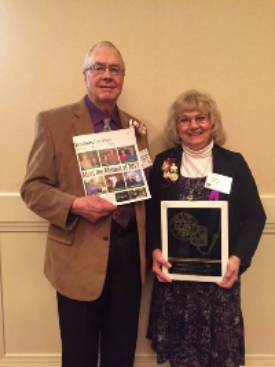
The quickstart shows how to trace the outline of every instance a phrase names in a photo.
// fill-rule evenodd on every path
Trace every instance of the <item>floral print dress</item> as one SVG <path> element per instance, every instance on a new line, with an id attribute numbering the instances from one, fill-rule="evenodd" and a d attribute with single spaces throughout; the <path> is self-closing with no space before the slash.
<path id="1" fill-rule="evenodd" d="M 151 341 L 152 347 L 157 355 L 157 362 L 162 363 L 169 361 L 171 367 L 238 367 L 244 364 L 244 339 L 243 320 L 240 305 L 240 283 L 238 282 L 230 289 L 223 289 L 212 283 L 177 281 L 170 283 L 162 283 L 155 280 L 150 311 L 148 332 L 147 336 Z M 205 177 L 196 179 L 180 177 L 178 199 L 185 200 L 192 197 L 193 200 L 207 200 L 209 191 L 204 188 Z"/>

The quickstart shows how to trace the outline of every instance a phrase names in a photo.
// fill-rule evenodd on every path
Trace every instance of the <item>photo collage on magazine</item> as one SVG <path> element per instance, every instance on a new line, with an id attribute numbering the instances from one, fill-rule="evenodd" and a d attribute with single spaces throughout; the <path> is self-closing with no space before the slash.
<path id="1" fill-rule="evenodd" d="M 140 159 L 138 150 L 132 135 L 123 137 L 123 135 L 118 139 L 119 133 L 115 132 L 108 133 L 94 134 L 98 138 L 96 141 L 80 139 L 82 137 L 75 137 L 74 142 L 84 188 L 86 195 L 99 195 L 117 204 L 124 204 L 130 202 L 142 200 L 146 199 L 150 197 L 146 180 Z M 102 134 L 102 139 L 99 138 Z"/>

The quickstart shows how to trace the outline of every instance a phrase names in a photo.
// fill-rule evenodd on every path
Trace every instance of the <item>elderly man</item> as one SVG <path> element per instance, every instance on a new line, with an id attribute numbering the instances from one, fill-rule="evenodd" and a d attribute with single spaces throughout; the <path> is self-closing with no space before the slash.
<path id="1" fill-rule="evenodd" d="M 36 135 L 29 157 L 26 176 L 21 190 L 21 194 L 28 207 L 50 223 L 48 232 L 45 262 L 45 274 L 57 292 L 58 311 L 62 345 L 62 367 L 98 367 L 98 354 L 100 354 L 100 367 L 128 367 L 133 366 L 136 341 L 141 288 L 141 284 L 145 276 L 145 222 L 143 202 L 118 208 L 109 202 L 97 196 L 85 196 L 72 141 L 73 136 L 100 132 L 107 129 L 120 129 L 129 127 L 129 122 L 133 117 L 117 108 L 117 102 L 122 90 L 125 72 L 124 62 L 118 49 L 111 42 L 98 42 L 88 53 L 85 59 L 83 72 L 87 95 L 79 102 L 38 114 Z M 139 150 L 146 148 L 147 144 L 146 134 L 136 133 Z"/>

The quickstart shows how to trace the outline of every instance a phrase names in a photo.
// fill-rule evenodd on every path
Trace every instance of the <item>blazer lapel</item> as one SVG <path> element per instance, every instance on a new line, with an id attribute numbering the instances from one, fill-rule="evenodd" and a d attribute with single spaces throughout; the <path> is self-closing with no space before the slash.
<path id="1" fill-rule="evenodd" d="M 163 161 L 163 163 L 166 159 L 171 158 L 175 159 L 175 165 L 177 166 L 179 177 L 180 175 L 180 170 L 182 158 L 182 150 L 181 146 L 178 146 L 174 149 L 169 151 L 168 155 L 167 156 Z M 167 187 L 165 195 L 167 197 L 164 199 L 169 200 L 177 200 L 177 197 L 179 189 L 178 188 L 179 180 L 178 180 L 173 183 L 169 183 L 166 187 Z"/>
<path id="2" fill-rule="evenodd" d="M 121 124 L 122 129 L 126 129 L 129 128 L 129 125 L 131 117 L 126 113 L 123 111 L 119 109 L 119 117 Z M 139 150 L 141 150 L 147 147 L 147 141 L 142 135 L 135 133 L 137 145 Z"/>
<path id="3" fill-rule="evenodd" d="M 180 173 L 181 164 L 182 160 L 182 155 L 183 151 L 181 146 L 179 146 L 181 145 L 177 146 L 175 152 L 175 156 L 176 160 L 175 163 L 178 168 L 178 173 Z"/>
<path id="4" fill-rule="evenodd" d="M 230 169 L 230 165 L 228 165 L 228 162 L 226 162 L 223 155 L 219 149 L 219 147 L 215 145 L 214 144 L 213 151 L 213 172 L 219 174 L 227 176 L 232 177 L 232 172 Z M 225 194 L 220 192 L 220 200 L 228 200 L 228 194 Z"/>
<path id="5" fill-rule="evenodd" d="M 82 135 L 94 133 L 94 128 L 91 120 L 90 115 L 85 103 L 84 99 L 81 100 L 81 101 L 73 105 L 72 109 L 73 119 L 73 128 L 76 136 L 77 135 Z"/>
<path id="6" fill-rule="evenodd" d="M 129 117 L 119 109 L 118 112 L 119 110 L 119 118 L 121 123 L 121 127 L 124 128 L 122 129 L 129 128 Z"/>
<path id="7" fill-rule="evenodd" d="M 230 167 L 224 158 L 224 156 L 218 146 L 214 145 L 213 150 L 213 172 L 216 173 L 232 177 L 232 172 L 230 168 Z"/>
<path id="8" fill-rule="evenodd" d="M 75 132 L 76 135 L 82 135 L 94 133 L 94 127 L 87 107 L 86 106 L 84 99 L 83 98 L 80 102 L 76 103 L 72 106 L 72 111 L 74 119 L 73 122 L 73 128 Z M 119 109 L 119 116 L 121 123 L 122 128 L 128 128 L 129 126 L 129 120 L 128 116 Z"/>

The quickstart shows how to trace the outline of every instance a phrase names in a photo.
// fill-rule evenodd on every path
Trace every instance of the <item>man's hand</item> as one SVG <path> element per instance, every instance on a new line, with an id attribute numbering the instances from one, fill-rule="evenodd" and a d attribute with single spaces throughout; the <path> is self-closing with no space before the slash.
<path id="1" fill-rule="evenodd" d="M 240 261 L 239 257 L 235 256 L 231 256 L 228 261 L 227 268 L 227 270 L 222 280 L 218 285 L 223 288 L 231 288 L 238 279 L 239 275 Z"/>
<path id="2" fill-rule="evenodd" d="M 111 214 L 117 207 L 108 201 L 98 196 L 93 195 L 89 196 L 85 196 L 74 199 L 71 209 L 71 213 L 77 215 L 81 216 L 90 222 L 94 223 L 98 220 L 103 217 Z"/>
<path id="3" fill-rule="evenodd" d="M 162 266 L 169 268 L 171 267 L 171 265 L 162 255 L 162 253 L 160 249 L 155 249 L 152 253 L 153 261 L 152 270 L 155 275 L 160 282 L 172 282 L 172 279 L 168 276 L 162 272 Z"/>

